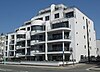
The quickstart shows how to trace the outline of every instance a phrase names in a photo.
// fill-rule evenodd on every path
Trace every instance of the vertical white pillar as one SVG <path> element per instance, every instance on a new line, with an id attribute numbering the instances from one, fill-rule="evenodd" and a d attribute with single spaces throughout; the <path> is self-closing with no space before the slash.
<path id="1" fill-rule="evenodd" d="M 45 60 L 47 61 L 48 60 L 47 51 L 48 51 L 47 46 L 47 24 L 45 24 Z"/>
<path id="2" fill-rule="evenodd" d="M 54 17 L 55 5 L 53 4 L 52 3 L 51 8 L 50 19 L 51 23 L 52 21 L 54 18 Z"/>
<path id="3" fill-rule="evenodd" d="M 15 38 L 16 40 L 16 34 L 14 34 L 14 56 L 16 56 L 15 51 L 15 47 L 16 43 Z"/>
<path id="4" fill-rule="evenodd" d="M 64 64 L 65 57 L 64 50 L 64 41 L 63 42 L 62 45 L 63 43 L 63 66 Z M 62 32 L 62 36 L 63 40 L 64 40 L 64 33 L 64 29 Z"/>
<path id="5" fill-rule="evenodd" d="M 25 55 L 28 55 L 27 54 L 27 34 L 26 32 L 26 36 L 25 40 L 26 38 L 25 43 Z M 26 57 L 27 56 L 25 56 L 25 57 Z"/>

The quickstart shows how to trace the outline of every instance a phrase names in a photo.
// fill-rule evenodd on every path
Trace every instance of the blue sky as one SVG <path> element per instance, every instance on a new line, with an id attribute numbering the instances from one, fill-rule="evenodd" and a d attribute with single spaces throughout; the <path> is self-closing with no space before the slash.
<path id="1" fill-rule="evenodd" d="M 99 29 L 100 25 L 100 0 L 0 0 L 0 33 L 6 33 L 14 31 L 14 29 L 22 25 L 25 21 L 29 20 L 34 16 L 36 15 L 38 11 L 51 5 L 52 4 L 61 4 L 61 3 L 66 5 L 67 6 L 75 6 L 77 7 L 90 18 L 94 21 L 96 33 L 97 35 L 97 39 L 100 39 L 100 27 Z"/>

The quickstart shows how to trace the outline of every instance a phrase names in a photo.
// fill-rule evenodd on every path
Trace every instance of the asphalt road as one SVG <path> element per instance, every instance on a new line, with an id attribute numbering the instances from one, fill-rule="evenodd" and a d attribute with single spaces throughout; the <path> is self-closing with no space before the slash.
<path id="1" fill-rule="evenodd" d="M 40 66 L 32 66 L 18 65 L 6 65 L 0 64 L 0 72 L 98 72 L 96 71 L 90 71 L 87 69 L 94 66 L 89 64 L 85 64 L 81 65 L 83 64 L 79 65 L 72 66 L 58 67 L 54 67 Z"/>

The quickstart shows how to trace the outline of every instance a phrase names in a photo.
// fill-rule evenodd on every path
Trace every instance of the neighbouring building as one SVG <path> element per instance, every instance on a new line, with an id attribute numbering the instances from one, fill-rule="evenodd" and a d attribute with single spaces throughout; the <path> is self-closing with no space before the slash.
<path id="1" fill-rule="evenodd" d="M 97 51 L 97 56 L 100 56 L 100 40 L 98 40 L 100 39 L 96 40 L 96 46 L 97 50 L 96 53 Z"/>
<path id="2" fill-rule="evenodd" d="M 3 52 L 5 48 L 5 36 L 4 35 L 0 35 L 0 62 L 3 61 Z"/>
<path id="3" fill-rule="evenodd" d="M 85 61 L 91 57 L 92 56 L 96 57 L 96 39 L 95 34 L 94 25 L 93 21 L 89 18 L 77 8 L 75 7 L 69 7 L 62 4 L 54 5 L 53 3 L 50 7 L 40 10 L 37 15 L 30 20 L 25 22 L 25 23 L 14 31 L 14 32 L 6 34 L 6 46 L 4 52 L 4 57 L 6 60 L 7 61 L 63 61 L 67 62 L 74 61 L 78 63 L 78 62 Z"/>

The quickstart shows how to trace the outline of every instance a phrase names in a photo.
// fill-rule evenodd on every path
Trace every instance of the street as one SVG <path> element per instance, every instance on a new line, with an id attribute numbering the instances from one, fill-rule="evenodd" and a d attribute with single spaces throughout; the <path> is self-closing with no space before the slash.
<path id="1" fill-rule="evenodd" d="M 32 66 L 18 65 L 6 65 L 0 64 L 0 72 L 98 72 L 96 71 L 90 71 L 87 69 L 94 66 L 92 65 L 88 64 L 80 65 L 75 66 L 77 65 L 74 66 L 70 66 L 60 67 L 55 67 L 41 66 Z"/>

